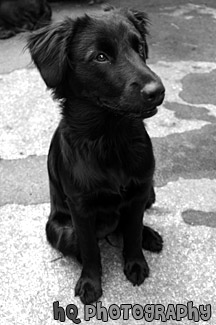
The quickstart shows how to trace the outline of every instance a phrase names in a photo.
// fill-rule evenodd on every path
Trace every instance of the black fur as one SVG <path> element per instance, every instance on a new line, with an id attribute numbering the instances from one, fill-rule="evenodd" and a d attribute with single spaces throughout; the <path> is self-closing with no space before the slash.
<path id="1" fill-rule="evenodd" d="M 0 39 L 5 39 L 13 36 L 20 32 L 24 32 L 28 30 L 35 30 L 43 26 L 50 21 L 52 12 L 51 13 L 51 8 L 49 4 L 44 0 L 0 0 Z"/>
<path id="2" fill-rule="evenodd" d="M 59 250 L 65 255 L 76 256 L 83 266 L 81 276 L 75 288 L 75 294 L 80 296 L 81 301 L 86 304 L 91 303 L 102 295 L 101 282 L 101 265 L 98 239 L 116 231 L 121 231 L 123 238 L 124 273 L 133 285 L 140 285 L 148 275 L 149 269 L 141 248 L 157 252 L 162 249 L 162 239 L 158 233 L 142 224 L 144 210 L 150 207 L 156 201 L 153 186 L 153 177 L 155 164 L 151 141 L 143 124 L 143 119 L 154 115 L 157 111 L 156 106 L 160 105 L 164 98 L 164 88 L 160 79 L 146 64 L 147 51 L 146 34 L 147 17 L 144 13 L 129 10 L 111 9 L 98 16 L 86 16 L 73 20 L 69 18 L 62 22 L 44 28 L 31 35 L 28 44 L 33 59 L 47 86 L 53 90 L 54 97 L 60 100 L 62 109 L 62 119 L 53 137 L 48 158 L 48 166 L 50 185 L 51 211 L 46 228 L 47 237 L 52 246 Z"/>

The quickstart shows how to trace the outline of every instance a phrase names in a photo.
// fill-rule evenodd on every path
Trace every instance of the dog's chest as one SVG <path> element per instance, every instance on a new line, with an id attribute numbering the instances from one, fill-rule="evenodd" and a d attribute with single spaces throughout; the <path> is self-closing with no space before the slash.
<path id="1" fill-rule="evenodd" d="M 113 148 L 113 153 L 112 150 L 108 158 L 108 161 L 111 162 L 111 167 L 107 167 L 106 171 L 107 177 L 111 184 L 115 185 L 120 191 L 126 191 L 131 183 L 143 183 L 147 179 L 152 177 L 154 172 L 155 162 L 151 143 L 149 138 L 149 143 L 138 142 L 134 141 L 129 144 L 122 145 L 121 147 Z M 106 161 L 105 164 L 106 167 Z"/>
<path id="2" fill-rule="evenodd" d="M 118 193 L 120 194 L 124 193 L 127 189 L 132 179 L 129 175 L 128 177 L 124 171 L 125 170 L 119 169 L 107 169 L 107 179 L 108 183 L 113 190 Z"/>
<path id="3" fill-rule="evenodd" d="M 94 150 L 89 149 L 88 155 L 84 156 L 80 154 L 76 154 L 75 164 L 72 164 L 74 182 L 87 191 L 95 191 L 105 189 L 113 193 L 123 194 L 128 188 L 131 182 L 136 183 L 142 183 L 153 176 L 154 168 L 154 158 L 150 139 L 149 141 L 141 142 L 132 141 L 129 143 L 122 143 L 121 145 L 113 146 L 108 146 L 105 144 L 101 145 L 100 148 L 94 147 Z"/>

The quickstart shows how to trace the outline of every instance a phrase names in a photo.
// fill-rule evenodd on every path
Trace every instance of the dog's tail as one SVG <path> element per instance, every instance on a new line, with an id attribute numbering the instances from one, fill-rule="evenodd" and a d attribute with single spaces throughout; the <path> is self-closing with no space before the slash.
<path id="1" fill-rule="evenodd" d="M 81 261 L 80 252 L 79 246 L 75 230 L 74 229 L 69 215 L 64 215 L 59 216 L 59 212 L 54 215 L 50 215 L 49 219 L 46 225 L 46 234 L 48 242 L 56 249 L 60 251 L 64 256 L 70 256 L 75 257 L 80 261 Z"/>

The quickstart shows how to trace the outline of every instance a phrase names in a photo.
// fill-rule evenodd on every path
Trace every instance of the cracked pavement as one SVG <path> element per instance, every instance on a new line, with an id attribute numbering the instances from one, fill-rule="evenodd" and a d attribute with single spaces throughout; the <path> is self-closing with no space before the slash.
<path id="1" fill-rule="evenodd" d="M 165 0 L 146 1 L 110 0 L 109 3 L 118 6 L 128 6 L 147 11 L 151 21 L 149 42 L 150 52 L 149 64 L 162 79 L 166 88 L 166 98 L 157 115 L 146 121 L 147 129 L 152 139 L 156 160 L 156 171 L 155 182 L 157 199 L 155 205 L 145 215 L 145 223 L 151 226 L 162 234 L 164 241 L 164 250 L 159 254 L 144 252 L 150 268 L 150 275 L 140 287 L 133 287 L 125 278 L 122 268 L 122 261 L 120 249 L 110 246 L 105 240 L 100 243 L 102 256 L 103 274 L 103 289 L 102 304 L 108 308 L 111 304 L 161 304 L 165 306 L 172 304 L 186 304 L 191 300 L 195 306 L 211 304 L 212 310 L 211 318 L 207 321 L 199 320 L 200 324 L 216 325 L 216 146 L 216 94 L 215 90 L 216 78 L 216 3 L 212 0 L 193 0 L 189 1 Z M 58 301 L 64 308 L 69 304 L 75 304 L 78 308 L 81 324 L 89 324 L 83 318 L 84 308 L 79 299 L 74 296 L 74 288 L 82 268 L 73 260 L 64 258 L 58 259 L 61 255 L 51 248 L 46 241 L 44 228 L 49 212 L 49 194 L 46 161 L 50 140 L 59 120 L 59 111 L 57 103 L 52 100 L 49 92 L 30 59 L 29 53 L 23 50 L 25 43 L 25 35 L 19 35 L 8 40 L 0 40 L 0 238 L 0 255 L 1 259 L 0 272 L 1 283 L 0 302 L 0 316 L 2 325 L 41 324 L 51 325 L 59 323 L 53 319 L 53 302 Z M 53 19 L 58 20 L 67 15 L 75 16 L 87 11 L 100 10 L 100 5 L 92 6 L 73 2 L 65 4 L 53 3 Z M 181 322 L 169 319 L 166 324 L 194 324 L 185 317 Z M 127 324 L 121 317 L 119 320 L 108 320 L 108 324 Z M 143 324 L 144 320 L 135 320 L 131 315 L 130 324 Z M 102 324 L 100 320 L 92 318 L 90 324 Z M 154 320 L 150 323 L 154 325 L 160 324 L 160 320 Z M 65 324 L 73 324 L 66 317 Z"/>

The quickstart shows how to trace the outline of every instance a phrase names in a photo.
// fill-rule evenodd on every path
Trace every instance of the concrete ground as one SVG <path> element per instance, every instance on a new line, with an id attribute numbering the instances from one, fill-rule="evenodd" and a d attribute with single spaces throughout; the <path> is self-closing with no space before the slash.
<path id="1" fill-rule="evenodd" d="M 211 315 L 207 314 L 208 321 L 197 320 L 202 324 L 216 324 L 216 150 L 216 7 L 215 0 L 144 0 L 109 0 L 116 6 L 129 6 L 144 10 L 148 13 L 151 20 L 150 55 L 149 64 L 162 78 L 166 87 L 166 100 L 156 116 L 145 121 L 154 146 L 157 166 L 156 175 L 156 188 L 157 202 L 145 217 L 145 222 L 159 231 L 164 239 L 164 248 L 162 254 L 144 253 L 151 269 L 150 276 L 140 287 L 134 287 L 126 280 L 122 270 L 122 260 L 120 250 L 104 241 L 101 245 L 103 272 L 103 290 L 102 305 L 108 308 L 112 304 L 139 304 L 143 307 L 147 304 L 163 304 L 165 311 L 168 305 L 186 304 L 191 301 L 195 307 L 211 305 Z M 47 244 L 44 229 L 49 211 L 49 200 L 46 158 L 51 137 L 59 119 L 59 111 L 35 68 L 32 64 L 28 52 L 22 52 L 25 42 L 25 35 L 20 35 L 8 40 L 0 41 L 0 231 L 0 254 L 1 259 L 0 272 L 1 285 L 0 296 L 0 324 L 5 325 L 41 324 L 48 325 L 59 323 L 53 317 L 53 302 L 58 301 L 64 309 L 69 304 L 76 304 L 81 324 L 103 324 L 102 320 L 92 318 L 90 322 L 84 320 L 84 307 L 74 295 L 74 287 L 82 269 L 75 261 L 63 258 Z M 63 4 L 54 3 L 53 8 L 53 19 L 58 20 L 67 15 L 75 16 L 85 11 L 98 10 L 100 6 L 79 5 L 75 3 Z M 121 316 L 118 320 L 108 319 L 108 324 L 147 324 L 144 319 L 138 321 L 131 315 L 128 321 Z M 174 316 L 166 324 L 195 324 L 186 316 L 178 321 Z M 151 320 L 151 324 L 162 324 L 162 320 Z M 74 323 L 66 317 L 65 324 Z"/>

